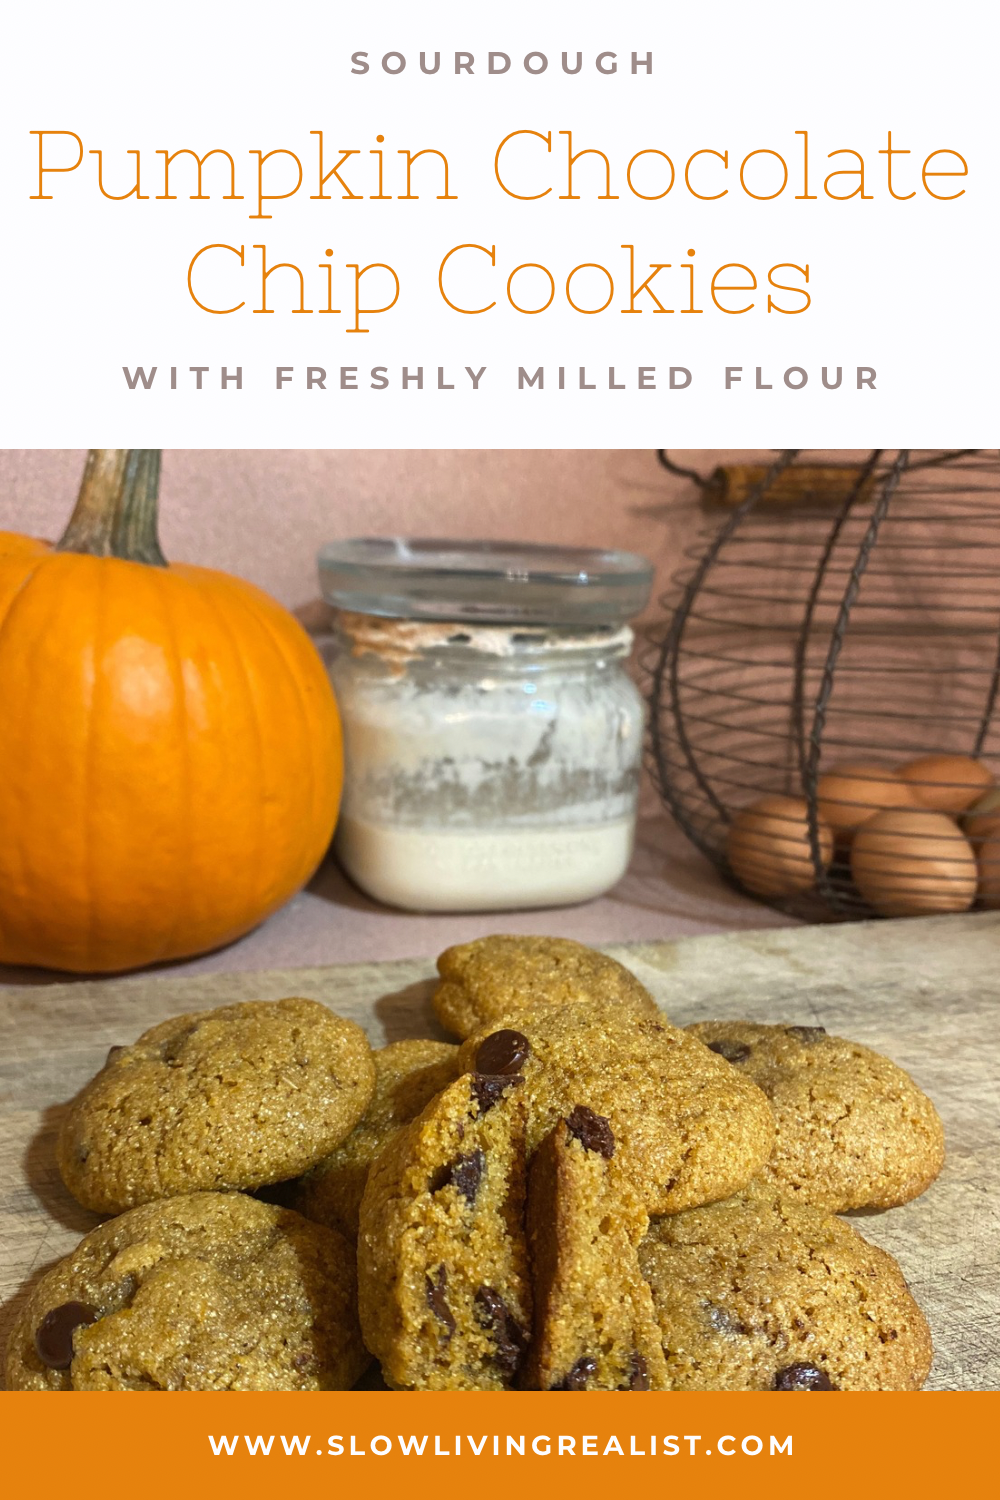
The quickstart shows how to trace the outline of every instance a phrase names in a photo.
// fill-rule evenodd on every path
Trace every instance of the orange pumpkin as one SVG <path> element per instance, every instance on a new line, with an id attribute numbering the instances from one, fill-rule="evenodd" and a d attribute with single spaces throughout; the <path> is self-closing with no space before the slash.
<path id="1" fill-rule="evenodd" d="M 0 558 L 11 556 L 38 556 L 50 550 L 49 544 L 40 540 L 19 534 L 0 530 Z"/>
<path id="2" fill-rule="evenodd" d="M 155 509 L 160 455 L 152 450 L 95 450 L 88 459 L 77 507 L 60 543 L 0 549 L 0 962 L 91 972 L 117 971 L 203 952 L 239 937 L 284 903 L 312 874 L 333 835 L 342 781 L 342 743 L 336 704 L 320 657 L 299 624 L 268 595 L 240 579 L 203 567 L 165 564 L 157 541 Z"/>

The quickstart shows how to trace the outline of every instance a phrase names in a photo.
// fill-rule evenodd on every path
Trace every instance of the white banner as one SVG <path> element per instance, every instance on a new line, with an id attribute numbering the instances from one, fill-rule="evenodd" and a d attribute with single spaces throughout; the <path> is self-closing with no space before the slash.
<path id="1" fill-rule="evenodd" d="M 513 3 L 494 13 L 461 5 L 284 3 L 60 3 L 9 12 L 3 117 L 5 329 L 0 434 L 4 446 L 437 447 L 987 445 L 996 438 L 996 6 L 983 4 L 789 3 L 583 7 Z"/>

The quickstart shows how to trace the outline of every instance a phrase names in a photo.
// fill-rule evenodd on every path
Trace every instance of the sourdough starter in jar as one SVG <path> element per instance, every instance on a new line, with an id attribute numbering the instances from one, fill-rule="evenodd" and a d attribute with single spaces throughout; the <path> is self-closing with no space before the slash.
<path id="1" fill-rule="evenodd" d="M 547 597 L 522 599 L 550 549 L 504 549 L 504 575 L 478 576 L 475 597 L 467 598 L 451 572 L 447 597 L 426 602 L 438 610 L 451 603 L 455 619 L 421 618 L 424 600 L 393 595 L 386 583 L 374 601 L 353 576 L 336 588 L 324 574 L 327 598 L 408 609 L 417 617 L 401 618 L 339 608 L 331 672 L 343 720 L 346 783 L 334 850 L 347 873 L 368 894 L 393 906 L 426 911 L 485 911 L 568 904 L 591 899 L 613 886 L 627 869 L 633 846 L 643 721 L 641 698 L 624 669 L 633 636 L 619 615 L 636 597 L 581 600 L 587 586 L 546 575 Z M 481 618 L 512 613 L 511 594 L 522 616 L 544 608 L 556 623 Z M 648 591 L 648 566 L 629 560 L 643 580 L 642 601 Z M 511 553 L 531 564 L 510 578 Z M 606 560 L 621 554 L 579 554 Z M 482 574 L 481 548 L 474 558 Z"/>

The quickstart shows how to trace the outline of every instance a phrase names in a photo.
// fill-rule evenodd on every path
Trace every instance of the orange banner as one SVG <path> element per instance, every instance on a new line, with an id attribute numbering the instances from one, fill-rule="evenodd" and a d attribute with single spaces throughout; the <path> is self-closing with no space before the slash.
<path id="1" fill-rule="evenodd" d="M 595 1392 L 571 1403 L 518 1393 L 501 1402 L 492 1394 L 264 1394 L 180 1393 L 169 1403 L 135 1399 L 128 1393 L 76 1393 L 80 1399 L 55 1403 L 44 1394 L 0 1394 L 0 1415 L 6 1492 L 108 1498 L 109 1487 L 139 1486 L 143 1500 L 177 1500 L 179 1490 L 250 1500 L 295 1483 L 341 1492 L 349 1483 L 364 1499 L 406 1491 L 407 1500 L 440 1497 L 443 1485 L 515 1487 L 520 1500 L 597 1486 L 695 1486 L 697 1497 L 731 1497 L 736 1483 L 742 1500 L 816 1496 L 835 1483 L 862 1495 L 905 1493 L 911 1498 L 956 1489 L 971 1496 L 996 1483 L 986 1450 L 1000 1413 L 1000 1398 L 991 1393 L 855 1394 L 836 1401 L 780 1403 L 770 1394 L 651 1394 L 635 1401 Z"/>

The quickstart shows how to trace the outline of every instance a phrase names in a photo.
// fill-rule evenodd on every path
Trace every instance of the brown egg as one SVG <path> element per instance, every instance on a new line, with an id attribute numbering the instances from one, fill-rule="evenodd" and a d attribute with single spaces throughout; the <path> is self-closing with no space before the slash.
<path id="1" fill-rule="evenodd" d="M 762 798 L 736 816 L 727 834 L 727 855 L 732 872 L 745 887 L 756 894 L 768 897 L 787 895 L 807 890 L 815 884 L 815 871 L 809 840 L 807 803 L 803 799 L 773 794 Z M 822 820 L 818 821 L 818 841 L 822 864 L 825 868 L 832 860 L 834 844 L 832 831 Z"/>
<path id="2" fill-rule="evenodd" d="M 909 784 L 917 802 L 921 805 L 956 816 L 969 808 L 994 781 L 993 775 L 981 761 L 965 755 L 937 754 L 914 759 L 898 768 L 898 775 Z"/>
<path id="3" fill-rule="evenodd" d="M 913 807 L 916 801 L 911 787 L 890 768 L 874 761 L 859 760 L 840 763 L 820 777 L 817 786 L 817 804 L 820 815 L 838 834 L 850 832 L 864 823 L 879 810 L 892 807 Z"/>
<path id="4" fill-rule="evenodd" d="M 890 809 L 879 812 L 857 831 L 851 848 L 851 873 L 860 893 L 883 916 L 902 916 L 964 911 L 971 906 L 976 896 L 977 874 L 975 855 L 965 836 L 947 815 L 927 809 Z"/>
<path id="5" fill-rule="evenodd" d="M 978 858 L 979 882 L 979 894 L 982 904 L 989 909 L 1000 908 L 1000 827 L 995 827 L 984 839 L 979 849 Z"/>
<path id="6" fill-rule="evenodd" d="M 993 787 L 976 802 L 962 820 L 962 825 L 967 837 L 975 844 L 988 836 L 996 829 L 1000 828 L 1000 787 Z"/>

